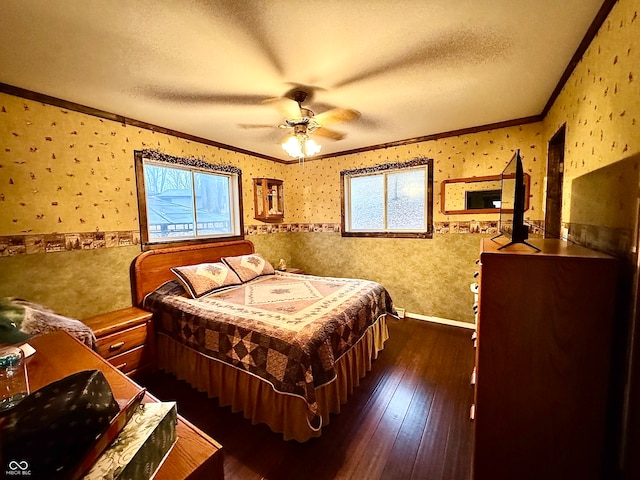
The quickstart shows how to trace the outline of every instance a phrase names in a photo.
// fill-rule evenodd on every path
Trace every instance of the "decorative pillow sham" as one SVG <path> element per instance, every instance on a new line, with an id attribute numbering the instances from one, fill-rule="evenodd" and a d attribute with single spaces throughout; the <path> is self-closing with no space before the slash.
<path id="1" fill-rule="evenodd" d="M 195 265 L 184 266 L 171 268 L 171 270 L 177 277 L 189 293 L 194 298 L 199 298 L 219 290 L 225 289 L 242 283 L 234 271 L 222 262 L 206 263 Z"/>
<path id="2" fill-rule="evenodd" d="M 258 253 L 253 254 L 222 258 L 222 261 L 234 271 L 243 283 L 247 282 L 261 275 L 271 275 L 276 273 L 272 265 Z"/>

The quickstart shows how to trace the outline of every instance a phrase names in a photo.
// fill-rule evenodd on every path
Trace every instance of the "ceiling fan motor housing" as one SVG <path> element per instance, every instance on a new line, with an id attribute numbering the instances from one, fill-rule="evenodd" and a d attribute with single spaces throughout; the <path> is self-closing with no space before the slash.
<path id="1" fill-rule="evenodd" d="M 305 101 L 308 95 L 307 92 L 300 90 L 296 90 L 292 92 L 291 93 L 291 98 L 295 101 L 300 105 Z"/>
<path id="2" fill-rule="evenodd" d="M 305 135 L 308 133 L 307 124 L 308 123 L 303 123 L 305 124 L 298 124 L 294 126 L 294 131 L 295 135 Z"/>

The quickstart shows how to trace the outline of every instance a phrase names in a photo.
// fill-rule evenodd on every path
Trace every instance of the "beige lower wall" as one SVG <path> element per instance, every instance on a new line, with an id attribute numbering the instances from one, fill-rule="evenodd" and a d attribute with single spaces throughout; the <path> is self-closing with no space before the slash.
<path id="1" fill-rule="evenodd" d="M 80 250 L 17 256 L 0 258 L 0 297 L 11 296 L 42 304 L 63 315 L 79 319 L 125 307 L 131 305 L 129 274 L 129 267 L 134 257 L 140 253 L 140 246 L 133 246 L 87 250 Z"/>
<path id="2" fill-rule="evenodd" d="M 473 299 L 469 286 L 477 267 L 475 263 L 479 253 L 481 235 L 471 234 L 457 234 L 435 235 L 433 239 L 388 239 L 343 237 L 338 233 L 312 233 L 291 232 L 268 235 L 256 235 L 247 238 L 253 241 L 256 249 L 273 263 L 284 257 L 289 266 L 301 268 L 307 273 L 317 275 L 362 278 L 379 282 L 387 288 L 397 307 L 405 308 L 407 312 L 466 322 L 474 322 L 472 307 Z"/>
<path id="3" fill-rule="evenodd" d="M 435 235 L 433 239 L 396 239 L 344 238 L 339 233 L 289 232 L 248 236 L 257 250 L 275 265 L 283 257 L 289 266 L 298 267 L 313 275 L 362 278 L 380 282 L 388 289 L 396 305 L 411 313 L 473 323 L 472 296 L 469 287 L 476 269 L 475 261 L 478 255 L 481 235 L 471 234 Z M 129 270 L 132 261 L 140 252 L 140 246 L 121 247 L 34 254 L 0 258 L 0 297 L 10 296 L 22 298 L 42 304 L 61 314 L 80 319 L 131 305 Z"/>

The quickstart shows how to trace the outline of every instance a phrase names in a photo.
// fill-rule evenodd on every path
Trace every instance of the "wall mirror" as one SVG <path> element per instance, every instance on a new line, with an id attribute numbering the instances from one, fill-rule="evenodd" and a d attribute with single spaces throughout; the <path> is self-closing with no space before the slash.
<path id="1" fill-rule="evenodd" d="M 500 206 L 502 186 L 502 175 L 484 176 L 442 180 L 441 189 L 440 207 L 443 214 L 496 214 L 500 214 Z M 525 210 L 529 209 L 529 191 L 530 177 L 525 172 L 524 176 L 525 190 Z M 505 180 L 513 179 L 515 175 L 506 175 Z"/>

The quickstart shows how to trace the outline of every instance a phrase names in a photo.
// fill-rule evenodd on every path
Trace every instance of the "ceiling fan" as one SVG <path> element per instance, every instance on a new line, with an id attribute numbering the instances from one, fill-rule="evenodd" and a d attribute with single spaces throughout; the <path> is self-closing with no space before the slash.
<path id="1" fill-rule="evenodd" d="M 306 102 L 311 102 L 316 92 L 324 88 L 294 83 L 290 89 L 283 95 L 279 97 L 268 97 L 263 95 L 199 93 L 193 92 L 183 92 L 154 86 L 145 88 L 145 93 L 158 99 L 184 103 L 213 103 L 233 105 L 255 105 L 256 103 L 275 106 L 284 118 L 279 124 L 237 124 L 241 128 L 249 129 L 256 128 L 263 128 L 288 130 L 283 147 L 290 155 L 297 158 L 309 156 L 319 152 L 320 146 L 311 139 L 309 135 L 319 136 L 334 141 L 342 140 L 347 134 L 327 127 L 336 123 L 353 121 L 361 118 L 360 112 L 352 109 L 336 107 L 321 103 L 314 102 L 315 107 L 326 110 L 316 114 Z M 294 145 L 294 140 L 300 148 L 291 151 L 286 149 L 284 144 Z"/>
<path id="2" fill-rule="evenodd" d="M 326 127 L 335 123 L 352 121 L 360 118 L 360 114 L 357 110 L 335 107 L 316 115 L 311 108 L 304 106 L 304 102 L 312 98 L 315 88 L 301 85 L 296 85 L 281 97 L 266 100 L 264 103 L 275 105 L 284 117 L 284 121 L 274 127 L 290 131 L 282 145 L 283 149 L 291 156 L 295 158 L 302 158 L 319 153 L 321 146 L 308 136 L 312 134 L 324 137 L 331 140 L 342 140 L 347 134 Z M 241 128 L 273 128 L 275 125 L 263 125 L 241 124 Z"/>
<path id="3" fill-rule="evenodd" d="M 360 118 L 360 113 L 355 110 L 343 108 L 332 108 L 326 111 L 316 115 L 310 108 L 303 105 L 306 100 L 311 98 L 310 89 L 301 86 L 297 86 L 290 90 L 282 97 L 273 101 L 285 117 L 284 121 L 276 127 L 283 129 L 292 129 L 294 133 L 302 133 L 319 135 L 334 140 L 342 140 L 346 134 L 326 127 L 336 123 L 353 121 Z M 291 100 L 296 103 L 294 105 Z"/>

